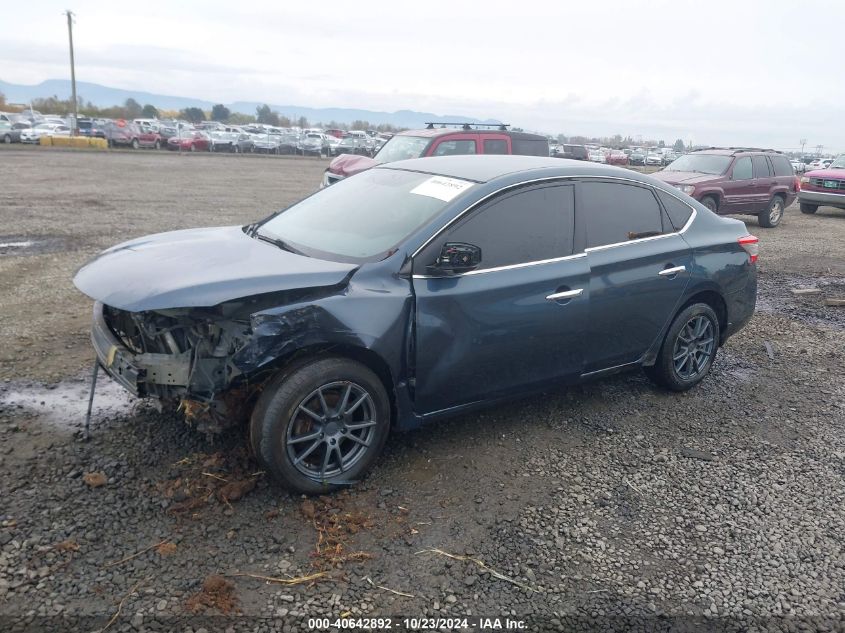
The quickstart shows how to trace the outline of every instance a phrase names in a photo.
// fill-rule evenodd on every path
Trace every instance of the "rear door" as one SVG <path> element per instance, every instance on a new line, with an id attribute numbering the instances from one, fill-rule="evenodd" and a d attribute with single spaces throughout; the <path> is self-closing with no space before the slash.
<path id="1" fill-rule="evenodd" d="M 644 185 L 614 181 L 585 180 L 578 184 L 578 203 L 576 211 L 576 234 L 584 245 L 590 272 L 588 325 L 585 338 L 590 343 L 585 347 L 584 372 L 589 373 L 638 361 L 653 344 L 673 315 L 688 283 L 692 262 L 691 250 L 663 212 L 652 189 Z"/>
<path id="2" fill-rule="evenodd" d="M 508 191 L 490 200 L 436 239 L 415 258 L 413 286 L 416 299 L 415 354 L 415 400 L 418 413 L 425 414 L 516 393 L 553 381 L 577 379 L 581 374 L 587 311 L 589 275 L 584 254 L 573 255 L 574 187 L 570 184 L 546 184 Z M 444 277 L 428 269 L 446 242 L 462 242 L 477 245 L 482 251 L 481 265 L 471 272 Z"/>
<path id="3" fill-rule="evenodd" d="M 731 169 L 730 178 L 723 183 L 724 199 L 719 211 L 727 213 L 752 212 L 759 200 L 751 156 L 744 156 L 736 159 Z"/>
<path id="4" fill-rule="evenodd" d="M 774 178 L 774 173 L 768 159 L 764 154 L 752 156 L 752 162 L 754 174 L 755 188 L 755 195 L 753 211 L 758 212 L 764 210 L 768 205 L 771 199 L 773 190 L 777 184 Z"/>

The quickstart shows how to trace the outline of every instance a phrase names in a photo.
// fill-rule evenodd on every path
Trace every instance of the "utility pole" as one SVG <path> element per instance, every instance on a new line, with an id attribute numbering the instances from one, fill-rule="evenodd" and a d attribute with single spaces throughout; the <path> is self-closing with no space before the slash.
<path id="1" fill-rule="evenodd" d="M 69 40 L 70 61 L 72 90 L 73 110 L 73 122 L 71 126 L 71 135 L 74 136 L 78 133 L 78 105 L 76 88 L 75 73 L 74 54 L 72 28 L 74 13 L 66 9 L 65 13 L 67 17 Z"/>
<path id="2" fill-rule="evenodd" d="M 801 155 L 803 158 L 804 153 L 804 149 L 807 142 L 807 139 L 803 138 L 801 140 L 800 138 L 801 150 Z"/>

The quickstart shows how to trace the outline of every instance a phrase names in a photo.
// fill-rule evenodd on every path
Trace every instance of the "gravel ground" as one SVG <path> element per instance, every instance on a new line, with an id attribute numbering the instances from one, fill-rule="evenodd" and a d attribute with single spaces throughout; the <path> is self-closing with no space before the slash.
<path id="1" fill-rule="evenodd" d="M 4 298 L 0 335 L 0 483 L 6 493 L 0 506 L 0 630 L 300 631 L 311 616 L 511 616 L 531 631 L 560 630 L 845 630 L 845 561 L 843 525 L 845 308 L 824 307 L 821 296 L 845 296 L 845 213 L 825 209 L 809 217 L 790 207 L 781 228 L 766 231 L 749 219 L 749 229 L 761 237 L 759 310 L 749 326 L 722 348 L 709 379 L 688 394 L 666 394 L 635 372 L 465 416 L 393 437 L 372 476 L 353 490 L 318 500 L 291 497 L 268 482 L 244 452 L 242 431 L 209 443 L 174 416 L 131 401 L 105 382 L 98 385 L 98 410 L 90 443 L 79 437 L 91 356 L 87 340 L 89 303 L 69 281 L 78 266 L 102 247 L 144 233 L 199 225 L 246 223 L 313 190 L 326 161 L 233 156 L 174 156 L 149 152 L 104 154 L 0 150 L 5 182 L 0 198 L 1 243 L 32 241 L 32 246 L 0 248 L 0 290 Z M 823 294 L 794 296 L 792 288 L 812 286 Z M 268 582 L 260 576 L 289 581 L 317 575 L 308 582 Z"/>

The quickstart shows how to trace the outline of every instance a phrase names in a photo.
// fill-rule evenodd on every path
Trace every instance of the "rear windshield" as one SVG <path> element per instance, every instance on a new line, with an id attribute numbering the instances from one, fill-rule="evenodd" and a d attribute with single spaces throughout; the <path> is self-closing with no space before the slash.
<path id="1" fill-rule="evenodd" d="M 725 173 L 730 165 L 732 160 L 731 156 L 712 154 L 688 154 L 678 158 L 665 168 L 666 171 L 694 172 L 713 175 L 720 175 Z"/>
<path id="2" fill-rule="evenodd" d="M 260 226 L 257 234 L 281 240 L 292 249 L 308 256 L 331 260 L 357 263 L 381 259 L 408 237 L 428 222 L 454 198 L 470 188 L 474 184 L 464 180 L 391 169 L 372 169 L 342 180 L 314 194 L 273 217 Z"/>

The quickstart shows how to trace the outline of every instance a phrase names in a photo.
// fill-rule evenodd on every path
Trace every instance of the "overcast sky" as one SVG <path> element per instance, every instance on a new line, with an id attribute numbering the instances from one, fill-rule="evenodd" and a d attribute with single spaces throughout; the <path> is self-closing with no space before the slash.
<path id="1" fill-rule="evenodd" d="M 845 12 L 844 0 L 597 0 L 473 2 L 431 0 L 422 4 L 380 0 L 303 2 L 260 0 L 240 2 L 205 0 L 122 2 L 87 0 L 19 2 L 7 14 L 0 46 L 0 80 L 31 85 L 46 79 L 68 78 L 67 34 L 62 12 L 66 7 L 76 12 L 75 38 L 77 79 L 115 87 L 225 102 L 244 100 L 317 107 L 336 106 L 389 111 L 407 109 L 495 118 L 529 129 L 552 133 L 643 136 L 718 144 L 752 144 L 796 149 L 801 138 L 830 149 L 845 150 L 845 83 L 839 51 Z"/>

